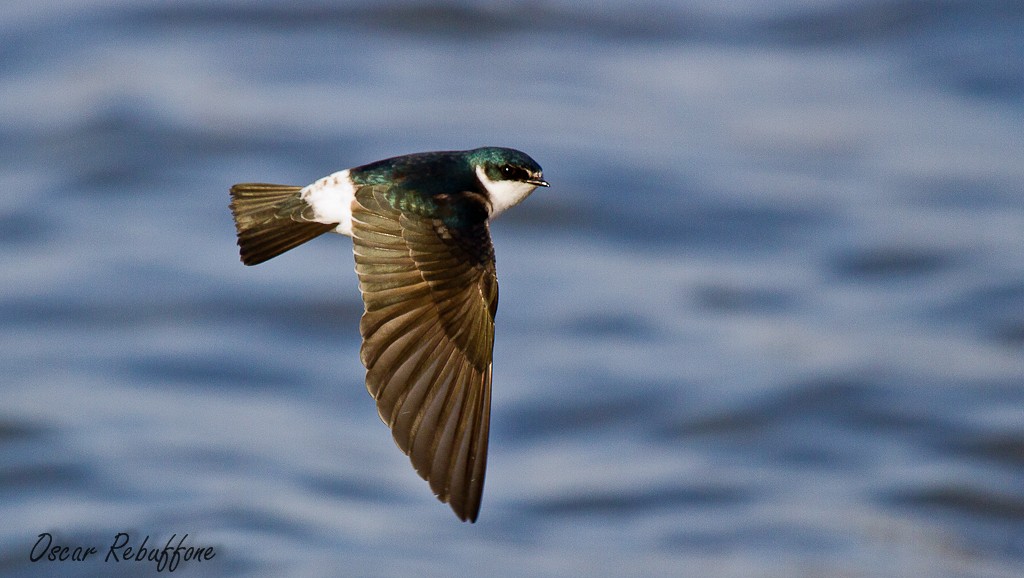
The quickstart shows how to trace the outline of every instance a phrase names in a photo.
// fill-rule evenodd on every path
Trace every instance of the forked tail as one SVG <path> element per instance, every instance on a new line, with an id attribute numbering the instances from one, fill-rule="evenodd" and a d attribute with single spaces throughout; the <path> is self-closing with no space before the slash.
<path id="1" fill-rule="evenodd" d="M 310 208 L 299 196 L 303 187 L 284 185 L 257 183 L 245 183 L 232 186 L 230 190 L 231 200 L 230 207 L 234 217 L 242 262 L 246 265 L 257 265 L 335 228 L 338 224 L 326 224 L 307 220 L 303 213 Z"/>

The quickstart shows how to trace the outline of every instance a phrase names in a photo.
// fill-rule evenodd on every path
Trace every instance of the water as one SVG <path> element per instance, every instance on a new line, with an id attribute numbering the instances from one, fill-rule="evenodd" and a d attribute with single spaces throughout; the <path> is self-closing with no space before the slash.
<path id="1" fill-rule="evenodd" d="M 156 574 L 156 563 L 102 561 L 117 532 L 153 546 L 188 533 L 188 545 L 214 547 L 213 560 L 181 563 L 176 575 L 331 575 L 1018 576 L 1024 571 L 1024 190 L 1024 12 L 1016 2 L 597 2 L 536 2 L 514 8 L 481 2 L 357 4 L 105 1 L 9 3 L 0 22 L 0 430 L 0 574 L 34 577 Z M 488 482 L 479 523 L 463 524 L 432 498 L 375 414 L 358 359 L 359 298 L 347 238 L 325 238 L 253 269 L 239 264 L 225 191 L 234 181 L 306 182 L 336 170 L 404 152 L 509 145 L 536 157 L 552 185 L 493 224 L 501 285 Z M 63 545 L 98 547 L 85 562 L 29 562 L 41 532 Z"/>

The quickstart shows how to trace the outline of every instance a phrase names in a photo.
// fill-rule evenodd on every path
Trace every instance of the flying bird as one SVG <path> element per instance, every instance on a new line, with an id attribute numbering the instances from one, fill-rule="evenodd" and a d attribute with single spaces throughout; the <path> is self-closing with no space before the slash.
<path id="1" fill-rule="evenodd" d="M 360 322 L 362 340 L 360 358 L 366 369 L 366 385 L 396 442 L 441 502 L 446 502 L 461 520 L 474 522 L 478 516 L 484 482 L 488 442 L 495 315 L 499 298 L 494 255 L 488 221 L 522 201 L 538 187 L 548 187 L 539 165 L 525 153 L 510 148 L 487 147 L 464 151 L 425 152 L 391 158 L 336 172 L 304 187 L 261 183 L 235 184 L 230 191 L 242 263 L 256 265 L 330 231 L 352 237 L 356 272 L 365 309 Z"/>

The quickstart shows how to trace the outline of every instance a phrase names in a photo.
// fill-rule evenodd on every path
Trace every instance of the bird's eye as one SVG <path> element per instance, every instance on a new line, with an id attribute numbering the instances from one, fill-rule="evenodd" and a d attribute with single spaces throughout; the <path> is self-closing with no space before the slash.
<path id="1" fill-rule="evenodd" d="M 503 165 L 500 170 L 503 176 L 507 178 L 513 177 L 515 173 L 515 168 L 510 165 Z"/>

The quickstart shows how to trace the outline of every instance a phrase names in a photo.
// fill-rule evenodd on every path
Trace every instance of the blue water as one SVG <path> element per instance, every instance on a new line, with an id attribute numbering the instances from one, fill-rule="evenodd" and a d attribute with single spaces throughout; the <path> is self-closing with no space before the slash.
<path id="1" fill-rule="evenodd" d="M 214 547 L 214 559 L 181 563 L 174 575 L 197 576 L 921 576 L 1017 577 L 1024 573 L 1024 11 L 1019 2 L 833 0 L 646 2 L 416 3 L 43 1 L 6 3 L 0 33 L 0 574 L 16 576 L 156 575 L 156 563 L 103 561 L 119 531 L 151 546 L 188 533 L 188 545 Z M 551 184 L 492 225 L 501 282 L 488 479 L 479 523 L 462 524 L 429 493 L 378 418 L 358 361 L 360 304 L 348 238 L 322 238 L 254 269 L 239 264 L 226 189 L 239 180 L 305 184 L 336 170 L 403 153 L 483 145 L 515 146 L 539 160 Z M 85 562 L 29 561 L 42 532 L 62 545 L 98 548 Z"/>

